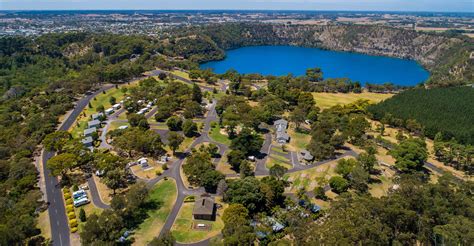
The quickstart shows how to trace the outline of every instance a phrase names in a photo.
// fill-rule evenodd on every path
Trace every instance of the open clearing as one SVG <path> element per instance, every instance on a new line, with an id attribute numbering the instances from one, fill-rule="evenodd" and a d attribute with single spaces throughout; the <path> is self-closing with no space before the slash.
<path id="1" fill-rule="evenodd" d="M 177 197 L 177 190 L 175 181 L 172 179 L 167 180 L 163 180 L 156 184 L 154 188 L 150 192 L 150 201 L 155 202 L 158 208 L 148 212 L 148 217 L 139 227 L 136 231 L 134 236 L 135 240 L 134 245 L 147 245 L 154 237 L 158 236 L 174 204 Z"/>
<path id="2" fill-rule="evenodd" d="M 224 224 L 221 218 L 224 208 L 216 210 L 216 221 L 198 220 L 194 220 L 192 214 L 194 203 L 195 202 L 191 202 L 183 204 L 172 228 L 171 231 L 177 242 L 185 243 L 189 243 L 198 242 L 214 236 L 218 235 L 223 228 Z M 199 230 L 193 228 L 193 224 L 205 224 L 211 227 L 208 229 Z"/>
<path id="3" fill-rule="evenodd" d="M 367 92 L 363 92 L 361 93 L 312 93 L 316 101 L 316 105 L 322 109 L 329 108 L 338 104 L 342 105 L 352 103 L 360 99 L 366 99 L 372 102 L 372 103 L 376 103 L 391 97 L 395 94 L 386 94 Z"/>

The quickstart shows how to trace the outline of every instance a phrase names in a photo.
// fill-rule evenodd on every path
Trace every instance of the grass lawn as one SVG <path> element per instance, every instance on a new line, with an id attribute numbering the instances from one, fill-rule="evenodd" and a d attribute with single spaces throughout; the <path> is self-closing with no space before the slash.
<path id="1" fill-rule="evenodd" d="M 361 93 L 312 93 L 316 101 L 317 106 L 323 109 L 332 107 L 339 104 L 343 105 L 344 104 L 348 104 L 356 101 L 360 99 L 366 99 L 372 101 L 370 102 L 376 103 L 391 97 L 395 94 L 385 94 L 366 92 Z"/>
<path id="2" fill-rule="evenodd" d="M 51 239 L 51 229 L 49 215 L 48 209 L 43 212 L 39 213 L 38 219 L 38 223 L 37 227 L 41 230 L 41 234 L 44 238 L 48 238 Z"/>
<path id="3" fill-rule="evenodd" d="M 186 79 L 190 80 L 189 74 L 185 72 L 178 70 L 174 70 L 173 69 L 172 74 L 176 75 L 180 77 L 182 77 Z"/>
<path id="4" fill-rule="evenodd" d="M 227 155 L 230 151 L 229 150 L 225 152 L 223 157 L 220 160 L 216 167 L 216 171 L 217 170 L 224 174 L 236 174 L 236 173 L 231 167 L 229 163 L 228 165 L 227 159 Z"/>
<path id="5" fill-rule="evenodd" d="M 143 222 L 135 232 L 134 236 L 135 240 L 134 245 L 145 245 L 149 242 L 155 237 L 158 236 L 175 202 L 177 195 L 177 190 L 175 181 L 172 179 L 167 180 L 163 180 L 156 184 L 150 192 L 150 200 L 156 202 L 159 208 L 148 212 L 149 217 Z"/>
<path id="6" fill-rule="evenodd" d="M 228 146 L 231 144 L 231 140 L 229 139 L 227 135 L 225 135 L 220 132 L 221 128 L 220 129 L 219 125 L 214 126 L 216 127 L 211 128 L 209 135 L 211 139 L 212 139 L 217 142 L 224 144 Z"/>
<path id="7" fill-rule="evenodd" d="M 110 122 L 110 123 L 108 131 L 111 131 L 117 129 L 118 127 L 128 125 L 129 127 L 129 124 L 127 123 L 115 121 L 114 121 Z"/>
<path id="8" fill-rule="evenodd" d="M 275 158 L 272 157 L 277 155 L 273 155 L 268 158 L 265 164 L 266 168 L 269 169 L 275 165 L 277 164 L 284 167 L 291 170 L 292 166 Z"/>
<path id="9" fill-rule="evenodd" d="M 305 170 L 284 175 L 284 179 L 290 182 L 290 186 L 286 190 L 286 192 L 295 193 L 301 188 L 305 188 L 308 192 L 312 190 L 318 186 L 322 186 L 326 185 L 328 181 L 331 177 L 335 175 L 334 169 L 335 169 L 338 160 L 334 160 L 323 165 Z M 348 158 L 353 158 L 351 157 L 345 157 Z"/>
<path id="10" fill-rule="evenodd" d="M 311 139 L 311 135 L 306 133 L 296 132 L 294 128 L 292 127 L 291 126 L 288 130 L 288 134 L 290 135 L 290 143 L 285 146 L 287 146 L 293 151 L 298 151 L 304 149 L 306 149 L 306 147 L 309 143 Z"/>
<path id="11" fill-rule="evenodd" d="M 219 234 L 223 228 L 224 224 L 219 213 L 223 213 L 224 208 L 217 211 L 218 215 L 215 221 L 194 220 L 192 214 L 194 203 L 183 203 L 183 204 L 172 228 L 171 231 L 177 242 L 186 243 L 198 242 L 214 236 Z M 193 224 L 201 223 L 211 225 L 211 228 L 207 230 L 198 230 L 192 228 Z"/>

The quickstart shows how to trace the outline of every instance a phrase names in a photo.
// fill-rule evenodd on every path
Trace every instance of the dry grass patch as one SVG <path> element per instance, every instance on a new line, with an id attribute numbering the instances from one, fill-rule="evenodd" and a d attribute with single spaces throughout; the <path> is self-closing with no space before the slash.
<path id="1" fill-rule="evenodd" d="M 368 92 L 363 92 L 361 93 L 312 93 L 316 101 L 318 107 L 323 109 L 338 105 L 342 105 L 352 103 L 358 100 L 363 99 L 368 100 L 373 103 L 377 103 L 391 97 L 395 94 L 384 94 Z"/>

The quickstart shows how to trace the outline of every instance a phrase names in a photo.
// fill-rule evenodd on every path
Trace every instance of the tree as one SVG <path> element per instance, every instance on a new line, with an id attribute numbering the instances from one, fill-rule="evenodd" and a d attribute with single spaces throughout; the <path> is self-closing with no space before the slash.
<path id="1" fill-rule="evenodd" d="M 85 210 L 82 208 L 81 207 L 79 214 L 79 218 L 81 222 L 86 222 L 87 219 Z"/>
<path id="2" fill-rule="evenodd" d="M 201 105 L 198 102 L 194 101 L 189 101 L 184 104 L 184 109 L 183 116 L 187 119 L 191 119 L 197 116 L 199 116 L 203 114 L 203 109 Z"/>
<path id="3" fill-rule="evenodd" d="M 217 195 L 222 196 L 223 196 L 226 191 L 227 191 L 228 187 L 227 183 L 225 179 L 221 179 L 218 184 L 217 186 L 216 193 Z"/>
<path id="4" fill-rule="evenodd" d="M 315 196 L 316 199 L 320 199 L 324 201 L 328 200 L 328 198 L 323 187 L 319 186 L 317 187 L 315 187 L 313 192 Z"/>
<path id="5" fill-rule="evenodd" d="M 209 143 L 208 147 L 207 145 L 207 150 L 210 155 L 210 156 L 214 158 L 219 156 L 219 149 L 217 145 L 213 143 Z"/>
<path id="6" fill-rule="evenodd" d="M 263 139 L 257 134 L 252 132 L 253 131 L 247 128 L 243 128 L 241 132 L 233 139 L 232 140 L 230 148 L 234 150 L 239 150 L 243 152 L 246 156 L 253 154 L 259 153 L 263 143 Z"/>
<path id="7" fill-rule="evenodd" d="M 242 162 L 242 161 L 246 159 L 246 157 L 244 153 L 242 151 L 238 150 L 231 150 L 227 155 L 227 160 L 228 162 L 231 166 L 234 171 L 239 172 L 240 172 L 240 165 Z"/>
<path id="8" fill-rule="evenodd" d="M 252 214 L 266 209 L 265 204 L 265 195 L 261 190 L 260 181 L 254 177 L 245 177 L 244 179 L 240 179 L 230 182 L 227 190 L 224 195 L 224 201 L 231 203 L 238 203 L 244 205 Z"/>
<path id="9" fill-rule="evenodd" d="M 192 137 L 196 135 L 198 130 L 197 124 L 191 120 L 190 119 L 186 119 L 183 124 L 182 126 L 184 135 L 187 137 Z"/>
<path id="10" fill-rule="evenodd" d="M 174 155 L 176 151 L 183 142 L 184 141 L 184 137 L 180 134 L 176 132 L 169 132 L 168 139 L 168 145 L 173 152 Z"/>
<path id="11" fill-rule="evenodd" d="M 114 146 L 122 150 L 122 151 L 126 151 L 131 158 L 135 152 L 139 152 L 139 153 L 152 155 L 157 157 L 163 155 L 166 151 L 164 150 L 160 135 L 152 130 L 148 130 L 146 131 L 139 128 L 133 128 L 123 131 L 119 132 L 118 136 L 114 136 Z"/>
<path id="12" fill-rule="evenodd" d="M 363 137 L 365 134 L 366 130 L 370 127 L 370 123 L 366 120 L 364 116 L 359 115 L 350 119 L 346 128 L 345 133 L 349 139 L 350 142 L 357 145 L 361 145 L 363 142 Z"/>
<path id="13" fill-rule="evenodd" d="M 356 165 L 352 170 L 350 174 L 350 183 L 351 187 L 361 194 L 366 193 L 367 193 L 368 189 L 369 174 L 362 166 L 358 165 Z"/>
<path id="14" fill-rule="evenodd" d="M 109 98 L 109 103 L 112 105 L 116 104 L 116 98 L 112 96 Z"/>
<path id="15" fill-rule="evenodd" d="M 62 151 L 68 141 L 72 139 L 72 137 L 70 133 L 66 131 L 57 131 L 52 133 L 51 133 L 46 136 L 43 141 L 43 144 L 46 150 L 51 151 L 63 152 Z"/>
<path id="16" fill-rule="evenodd" d="M 223 236 L 225 245 L 252 245 L 254 242 L 256 237 L 251 226 L 250 227 L 249 220 L 250 222 L 249 212 L 243 205 L 239 204 L 231 204 L 224 212 L 222 218 L 224 223 L 224 227 L 222 231 Z"/>
<path id="17" fill-rule="evenodd" d="M 286 167 L 276 164 L 275 165 L 271 167 L 269 171 L 270 175 L 276 177 L 277 179 L 281 179 L 287 171 L 288 169 Z"/>
<path id="18" fill-rule="evenodd" d="M 160 81 L 161 80 L 165 80 L 167 78 L 167 74 L 165 73 L 159 73 L 158 77 Z"/>
<path id="19" fill-rule="evenodd" d="M 197 84 L 193 84 L 192 93 L 192 100 L 200 104 L 201 102 L 202 104 L 202 93 L 200 88 Z"/>
<path id="20" fill-rule="evenodd" d="M 48 169 L 50 169 L 53 176 L 60 176 L 58 175 L 65 176 L 67 172 L 67 171 L 71 170 L 76 165 L 77 161 L 77 156 L 73 154 L 69 153 L 64 153 L 57 155 L 48 160 L 47 165 Z"/>
<path id="21" fill-rule="evenodd" d="M 305 121 L 306 116 L 306 112 L 300 107 L 296 107 L 293 111 L 290 116 L 290 120 L 295 123 L 296 129 L 297 130 L 301 129 L 300 128 L 300 125 L 304 123 Z"/>
<path id="22" fill-rule="evenodd" d="M 374 167 L 377 162 L 377 160 L 374 154 L 365 153 L 361 153 L 357 158 L 357 159 L 360 164 L 367 172 L 371 173 L 374 171 Z"/>
<path id="23" fill-rule="evenodd" d="M 349 177 L 348 176 L 352 171 L 355 166 L 358 165 L 357 161 L 351 158 L 352 159 L 342 159 L 337 162 L 337 165 L 335 169 L 335 172 L 341 175 L 345 178 Z"/>
<path id="24" fill-rule="evenodd" d="M 240 177 L 243 178 L 247 177 L 248 176 L 253 176 L 253 170 L 250 164 L 247 160 L 243 160 L 240 164 L 240 168 L 239 166 L 240 172 Z"/>
<path id="25" fill-rule="evenodd" d="M 93 244 L 102 245 L 107 245 L 112 244 L 122 235 L 121 231 L 124 225 L 123 219 L 116 213 L 109 209 L 105 209 L 98 217 L 95 213 L 89 216 L 80 234 L 82 244 L 89 245 Z"/>
<path id="26" fill-rule="evenodd" d="M 395 165 L 397 168 L 404 172 L 408 172 L 416 170 L 421 170 L 428 156 L 426 145 L 424 141 L 420 139 L 411 138 L 402 141 L 399 145 L 389 152 L 396 160 Z"/>
<path id="27" fill-rule="evenodd" d="M 347 191 L 349 187 L 349 183 L 345 178 L 338 176 L 334 176 L 330 178 L 329 183 L 329 184 L 331 188 L 334 192 L 339 194 Z"/>
<path id="28" fill-rule="evenodd" d="M 172 233 L 168 231 L 161 233 L 159 237 L 156 237 L 147 245 L 152 246 L 171 246 L 175 245 L 176 240 Z M 162 72 L 160 75 L 163 74 Z"/>
<path id="29" fill-rule="evenodd" d="M 139 127 L 140 129 L 147 130 L 150 128 L 147 120 L 145 116 L 144 115 L 140 115 L 133 113 L 129 114 L 127 116 L 128 121 L 132 127 Z"/>
<path id="30" fill-rule="evenodd" d="M 113 194 L 115 195 L 117 189 L 126 187 L 126 185 L 127 181 L 125 177 L 125 173 L 122 168 L 116 168 L 114 169 L 106 172 L 105 176 L 103 180 L 107 187 L 113 190 Z"/>
<path id="31" fill-rule="evenodd" d="M 180 117 L 176 116 L 173 116 L 167 119 L 166 123 L 168 127 L 171 131 L 178 131 L 182 130 L 182 127 L 183 121 Z"/>

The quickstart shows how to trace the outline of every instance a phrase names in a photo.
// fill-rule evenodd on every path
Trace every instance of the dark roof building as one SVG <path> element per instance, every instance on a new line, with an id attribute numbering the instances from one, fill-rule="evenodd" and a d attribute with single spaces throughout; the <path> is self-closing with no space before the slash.
<path id="1" fill-rule="evenodd" d="M 93 141 L 92 137 L 88 136 L 90 137 L 86 137 L 81 141 L 85 147 L 92 147 L 93 145 Z"/>
<path id="2" fill-rule="evenodd" d="M 194 219 L 199 220 L 215 220 L 215 212 L 216 208 L 214 200 L 212 197 L 202 197 L 198 199 L 195 202 L 193 210 L 193 215 Z"/>
<path id="3" fill-rule="evenodd" d="M 89 121 L 88 124 L 88 128 L 100 128 L 100 126 L 101 122 L 98 120 L 91 120 L 93 121 Z"/>

